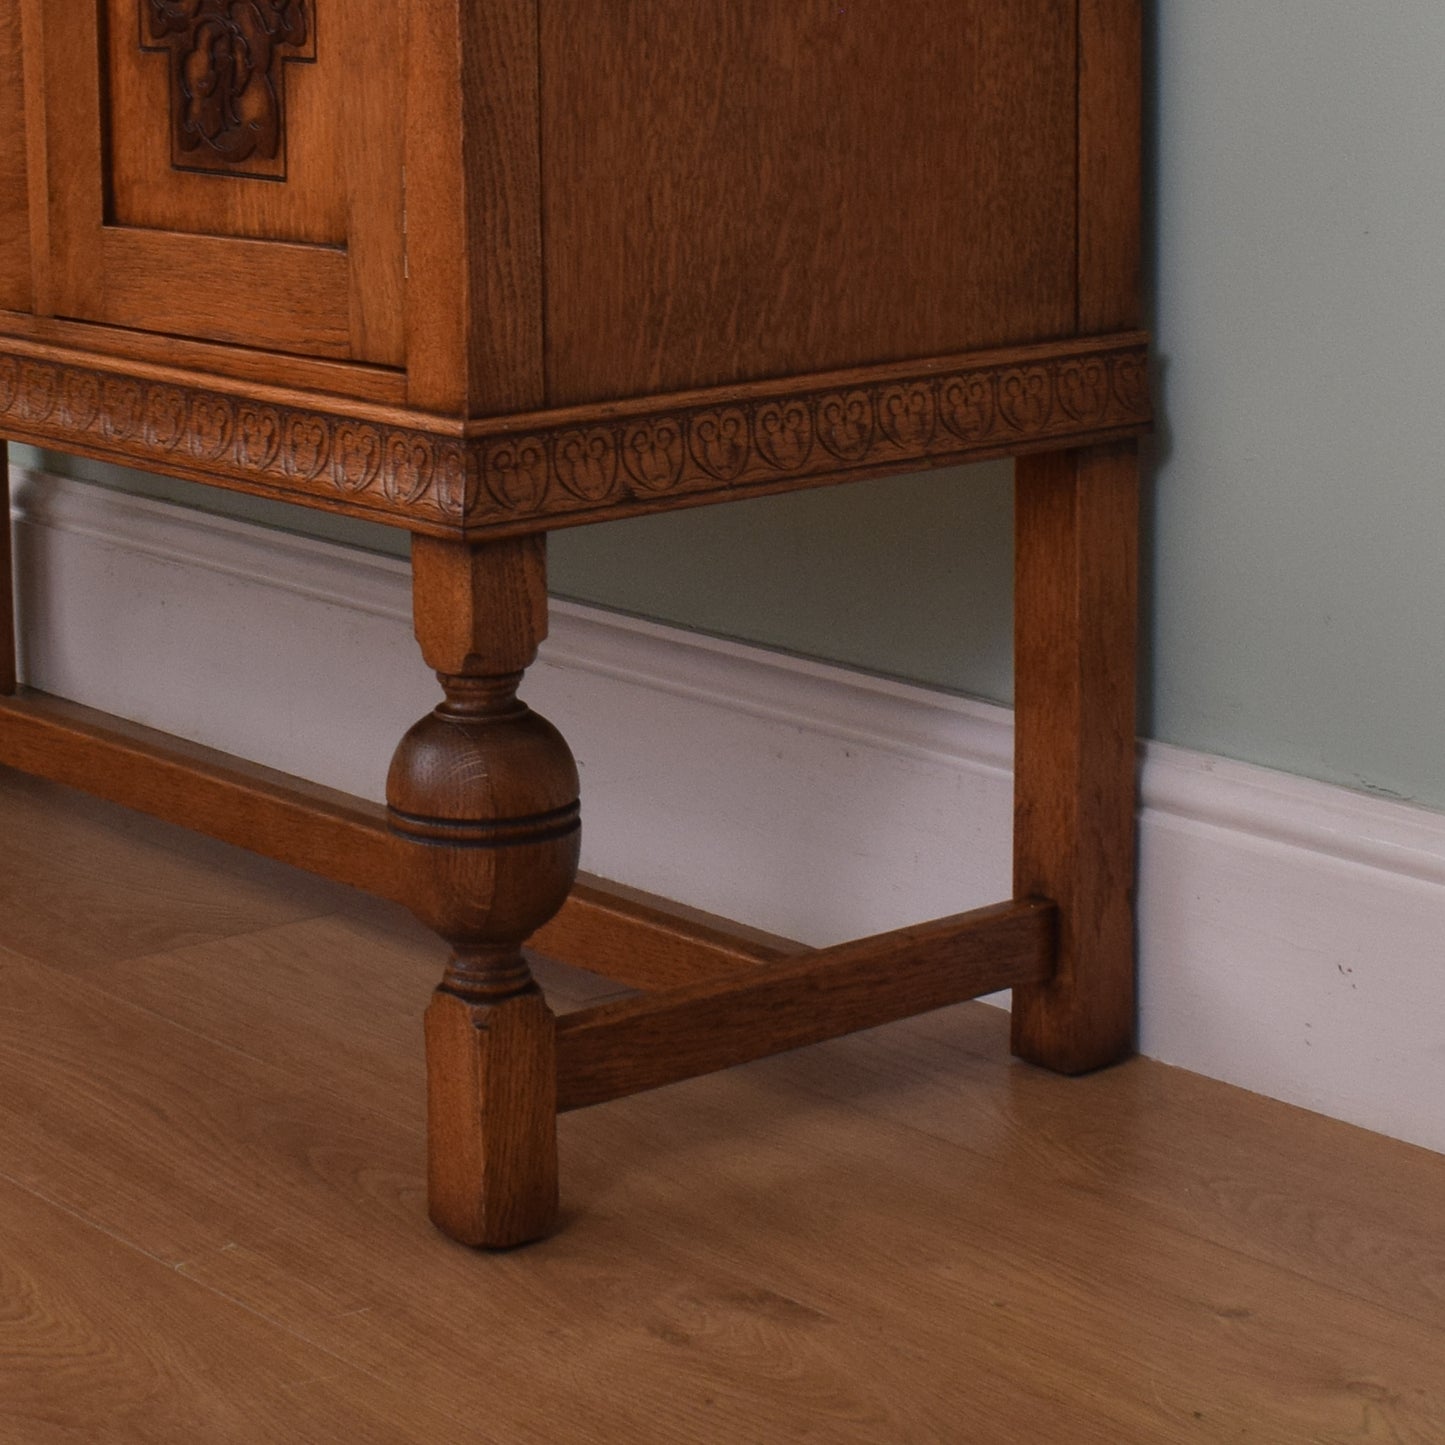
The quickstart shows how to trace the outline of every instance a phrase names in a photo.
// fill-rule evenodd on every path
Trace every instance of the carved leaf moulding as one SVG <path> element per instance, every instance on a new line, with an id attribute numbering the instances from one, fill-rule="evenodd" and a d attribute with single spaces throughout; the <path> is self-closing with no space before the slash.
<path id="1" fill-rule="evenodd" d="M 134 465 L 267 493 L 419 530 L 482 533 L 562 525 L 768 491 L 790 490 L 866 474 L 1137 433 L 1151 422 L 1145 342 L 1132 338 L 1126 343 L 1091 342 L 866 373 L 695 395 L 685 402 L 599 407 L 485 422 L 470 438 L 353 415 L 254 399 L 0 349 L 0 435 L 114 458 Z"/>
<path id="2" fill-rule="evenodd" d="M 430 523 L 434 530 L 458 531 L 465 521 L 470 467 L 466 443 L 456 436 L 138 378 L 65 363 L 0 353 L 0 433 L 19 440 L 97 453 L 141 467 L 250 488 L 347 511 L 372 513 L 381 521 Z"/>
<path id="3" fill-rule="evenodd" d="M 468 510 L 469 526 L 512 524 L 526 519 L 663 509 L 669 502 L 789 489 L 845 476 L 1009 452 L 1142 431 L 1152 421 L 1145 342 L 1062 349 L 910 374 L 852 375 L 843 386 L 817 387 L 804 377 L 770 395 L 727 396 L 686 406 L 610 416 L 605 409 L 547 424 L 545 417 L 528 419 L 538 424 L 477 438 L 482 484 Z"/>

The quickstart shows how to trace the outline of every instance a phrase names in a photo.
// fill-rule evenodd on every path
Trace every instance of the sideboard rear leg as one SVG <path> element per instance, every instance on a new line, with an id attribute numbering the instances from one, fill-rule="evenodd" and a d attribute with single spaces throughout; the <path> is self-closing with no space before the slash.
<path id="1" fill-rule="evenodd" d="M 1072 1075 L 1105 1065 L 1132 1052 L 1135 1018 L 1133 889 L 1135 848 L 1138 465 L 1135 445 L 1127 444 L 1020 458 L 1016 464 L 1016 709 L 1014 850 L 1015 896 L 1046 896 L 1059 906 L 1057 975 L 1049 982 L 1013 990 L 1013 1051 L 1032 1062 Z"/>
<path id="2" fill-rule="evenodd" d="M 549 1231 L 557 1209 L 555 1024 L 520 950 L 523 942 L 560 909 L 575 879 L 579 850 L 578 777 L 572 756 L 558 731 L 516 699 L 517 688 L 546 631 L 545 538 L 539 535 L 474 545 L 416 537 L 413 546 L 415 631 L 426 659 L 439 675 L 446 699 L 404 737 L 389 772 L 389 819 L 412 873 L 408 892 L 414 912 L 452 946 L 453 955 L 427 1014 L 429 1194 L 432 1220 L 445 1232 L 466 1244 L 499 1247 L 525 1243 Z"/>

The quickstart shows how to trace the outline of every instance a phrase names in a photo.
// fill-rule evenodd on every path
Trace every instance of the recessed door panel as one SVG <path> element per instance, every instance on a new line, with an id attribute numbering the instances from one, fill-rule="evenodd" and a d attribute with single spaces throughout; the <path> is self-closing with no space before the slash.
<path id="1" fill-rule="evenodd" d="M 400 10 L 391 0 L 96 0 L 95 4 L 43 7 L 47 145 L 50 173 L 50 304 L 57 316 L 304 355 L 401 365 L 403 236 Z"/>

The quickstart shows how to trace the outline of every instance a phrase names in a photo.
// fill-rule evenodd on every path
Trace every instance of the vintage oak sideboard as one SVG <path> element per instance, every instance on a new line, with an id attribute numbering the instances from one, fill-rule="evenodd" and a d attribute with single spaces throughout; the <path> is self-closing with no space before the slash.
<path id="1" fill-rule="evenodd" d="M 0 554 L 0 760 L 406 903 L 452 952 L 427 1016 L 431 1216 L 446 1233 L 474 1245 L 508 1246 L 544 1235 L 557 1211 L 556 1114 L 1010 986 L 1015 1053 L 1066 1074 L 1106 1065 L 1131 1049 L 1137 439 L 1151 417 L 1138 305 L 1140 0 L 32 0 L 0 0 L 0 436 L 404 527 L 413 537 L 415 633 L 445 697 L 399 744 L 381 810 L 18 687 L 8 532 Z M 549 529 L 996 456 L 1017 456 L 1015 897 L 996 906 L 819 951 L 771 941 L 578 877 L 578 773 L 562 736 L 516 697 L 546 629 L 545 538 Z M 529 946 L 634 985 L 635 996 L 556 1019 L 533 982 L 521 946 Z"/>

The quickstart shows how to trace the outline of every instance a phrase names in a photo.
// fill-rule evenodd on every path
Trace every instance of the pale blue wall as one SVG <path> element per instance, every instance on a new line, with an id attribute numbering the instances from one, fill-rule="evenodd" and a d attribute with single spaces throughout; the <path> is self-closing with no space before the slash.
<path id="1" fill-rule="evenodd" d="M 1157 334 L 1165 414 L 1151 531 L 1149 726 L 1156 737 L 1445 807 L 1445 112 L 1445 4 L 1432 0 L 1363 5 L 1354 0 L 1166 0 L 1157 6 L 1155 136 Z"/>
<path id="2" fill-rule="evenodd" d="M 1445 807 L 1445 390 L 1445 5 L 1438 0 L 1158 0 L 1151 17 L 1150 298 L 1157 333 L 1162 424 L 1146 531 L 1146 662 L 1141 718 L 1146 732 L 1167 741 Z M 1008 494 L 1006 469 L 986 466 L 559 534 L 553 541 L 553 581 L 564 594 L 991 698 L 1009 695 Z M 364 545 L 386 545 L 382 534 L 351 532 Z"/>

